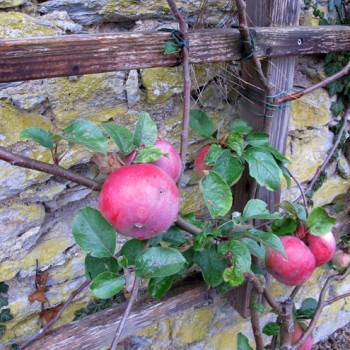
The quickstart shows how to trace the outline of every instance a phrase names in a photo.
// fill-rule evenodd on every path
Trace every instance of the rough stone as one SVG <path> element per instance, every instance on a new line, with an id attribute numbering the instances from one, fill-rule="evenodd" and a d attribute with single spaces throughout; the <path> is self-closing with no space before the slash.
<path id="1" fill-rule="evenodd" d="M 139 89 L 138 73 L 137 70 L 131 70 L 129 73 L 126 83 L 126 87 L 125 85 L 127 98 L 128 107 L 131 108 L 135 106 L 140 100 L 141 99 Z"/>
<path id="2" fill-rule="evenodd" d="M 18 95 L 12 97 L 11 100 L 18 108 L 24 111 L 31 111 L 35 109 L 39 106 L 44 102 L 46 101 L 46 97 L 42 95 L 37 96 L 27 95 Z"/>
<path id="3" fill-rule="evenodd" d="M 339 173 L 342 178 L 347 179 L 350 177 L 350 166 L 348 161 L 346 157 L 342 154 L 340 154 L 337 164 L 337 169 Z"/>
<path id="4" fill-rule="evenodd" d="M 54 11 L 50 13 L 41 17 L 49 21 L 62 30 L 66 33 L 77 34 L 81 33 L 83 29 L 81 25 L 76 23 L 73 21 L 71 19 L 66 11 Z"/>
<path id="5" fill-rule="evenodd" d="M 63 192 L 66 188 L 66 184 L 58 182 L 54 180 L 50 180 L 44 185 L 35 185 L 26 190 L 21 192 L 19 196 L 21 200 L 27 203 L 36 202 L 44 202 L 53 200 L 56 196 Z"/>
<path id="6" fill-rule="evenodd" d="M 203 91 L 199 96 L 199 100 L 202 106 L 205 107 L 209 107 L 214 108 L 218 110 L 220 110 L 224 108 L 224 104 L 222 101 L 227 98 L 222 90 L 219 86 L 218 83 L 212 82 L 203 90 Z"/>
<path id="7" fill-rule="evenodd" d="M 26 3 L 28 1 L 26 0 L 0 0 L 0 9 L 11 8 L 17 7 L 22 5 Z"/>

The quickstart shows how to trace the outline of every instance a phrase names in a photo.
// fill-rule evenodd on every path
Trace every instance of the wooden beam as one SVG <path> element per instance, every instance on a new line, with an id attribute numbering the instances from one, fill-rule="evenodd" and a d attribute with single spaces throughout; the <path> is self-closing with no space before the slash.
<path id="1" fill-rule="evenodd" d="M 35 79 L 88 74 L 112 71 L 173 66 L 176 62 L 177 55 L 163 55 L 162 51 L 164 46 L 165 40 L 170 39 L 170 34 L 163 32 L 131 32 L 127 33 L 92 35 L 71 35 L 56 37 L 49 37 L 22 39 L 0 40 L 0 83 Z M 344 50 L 350 50 L 350 26 L 322 26 L 318 27 L 252 28 L 256 43 L 256 52 L 259 57 L 273 57 L 289 55 L 310 54 Z M 237 29 L 194 30 L 190 34 L 190 57 L 191 63 L 203 63 L 238 60 L 242 57 L 240 35 Z"/>

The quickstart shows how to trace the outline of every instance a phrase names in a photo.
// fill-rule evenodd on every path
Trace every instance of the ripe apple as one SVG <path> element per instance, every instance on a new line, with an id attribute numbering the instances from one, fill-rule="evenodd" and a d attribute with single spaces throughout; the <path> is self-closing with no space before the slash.
<path id="1" fill-rule="evenodd" d="M 332 260 L 333 263 L 342 267 L 346 268 L 349 266 L 350 262 L 350 254 L 348 254 L 344 252 L 341 250 L 337 250 L 334 255 L 334 256 Z"/>
<path id="2" fill-rule="evenodd" d="M 208 171 L 212 169 L 212 166 L 205 164 L 204 160 L 206 156 L 206 155 L 210 149 L 211 145 L 206 145 L 200 149 L 195 157 L 194 164 L 195 169 L 198 174 L 201 178 L 205 176 L 206 174 L 203 172 L 206 170 Z"/>
<path id="3" fill-rule="evenodd" d="M 305 227 L 304 223 L 300 223 L 300 224 L 295 233 L 295 234 L 299 239 L 303 240 L 306 234 L 307 230 L 306 225 Z"/>
<path id="4" fill-rule="evenodd" d="M 322 236 L 315 236 L 310 233 L 309 232 L 306 236 L 307 245 L 315 257 L 316 262 L 316 266 L 320 266 L 329 262 L 333 257 L 335 253 L 336 249 L 336 242 L 334 236 L 332 232 L 328 232 L 328 233 Z"/>
<path id="5" fill-rule="evenodd" d="M 172 178 L 161 169 L 153 164 L 142 164 L 144 163 L 125 166 L 116 170 L 108 176 L 102 188 L 99 201 L 99 208 L 101 212 L 106 218 L 115 228 L 118 233 L 138 239 L 144 240 L 165 232 L 175 222 L 179 209 L 180 199 L 178 190 Z"/>
<path id="6" fill-rule="evenodd" d="M 304 334 L 304 330 L 300 324 L 299 323 L 295 323 L 294 331 L 292 334 L 292 344 L 295 344 L 300 337 Z M 304 343 L 299 349 L 300 350 L 311 350 L 313 346 L 314 342 L 314 340 L 312 336 L 309 336 Z"/>
<path id="7" fill-rule="evenodd" d="M 268 250 L 266 261 L 266 266 L 268 270 L 275 279 L 281 283 L 292 286 L 299 285 L 307 281 L 312 274 L 315 268 L 315 258 L 310 250 L 299 238 L 292 236 L 282 236 L 280 239 L 285 251 L 287 258 L 272 248 Z"/>

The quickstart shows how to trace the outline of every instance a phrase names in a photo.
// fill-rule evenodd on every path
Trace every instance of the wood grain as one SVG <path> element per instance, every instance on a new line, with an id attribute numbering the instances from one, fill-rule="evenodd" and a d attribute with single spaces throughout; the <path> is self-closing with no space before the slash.
<path id="1" fill-rule="evenodd" d="M 22 39 L 0 40 L 0 83 L 65 76 L 79 75 L 122 70 L 138 69 L 156 67 L 167 67 L 175 65 L 177 60 L 177 54 L 163 55 L 162 51 L 166 40 L 171 38 L 169 33 L 161 32 L 132 32 L 127 33 L 92 35 L 69 35 L 65 36 Z M 256 43 L 256 52 L 259 57 L 274 57 L 288 55 L 309 54 L 343 50 L 350 50 L 350 26 L 323 26 L 319 27 L 252 28 Z M 240 35 L 237 29 L 214 29 L 210 30 L 199 30 L 190 32 L 190 63 L 205 63 L 236 60 L 240 60 L 242 53 Z"/>

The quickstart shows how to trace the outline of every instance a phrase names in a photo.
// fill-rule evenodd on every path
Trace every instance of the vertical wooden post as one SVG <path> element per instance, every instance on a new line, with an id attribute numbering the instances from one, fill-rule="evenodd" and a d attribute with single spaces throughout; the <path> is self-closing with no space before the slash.
<path id="1" fill-rule="evenodd" d="M 254 131 L 269 131 L 271 144 L 280 152 L 284 155 L 286 148 L 290 110 L 288 107 L 275 112 L 272 118 L 266 118 L 266 107 L 265 102 L 268 94 L 267 90 L 259 80 L 258 76 L 253 64 L 248 61 L 242 63 L 242 78 L 244 83 L 244 96 L 241 100 L 240 113 L 241 118 L 247 120 L 252 127 Z M 298 0 L 246 0 L 248 21 L 250 27 L 287 26 L 298 26 L 300 5 Z M 290 56 L 276 58 L 262 59 L 262 65 L 264 73 L 272 85 L 272 95 L 291 89 L 293 84 L 295 61 L 295 57 Z M 280 200 L 280 191 L 271 192 L 262 187 L 257 186 L 255 191 L 255 183 L 249 176 L 247 171 L 235 188 L 234 197 L 234 210 L 242 211 L 253 192 L 256 198 L 263 200 L 267 203 L 270 210 L 275 210 Z M 231 305 L 244 317 L 249 317 L 249 305 L 250 285 L 247 283 L 235 289 L 234 289 L 230 298 Z M 269 55 L 269 47 L 265 55 Z"/>

